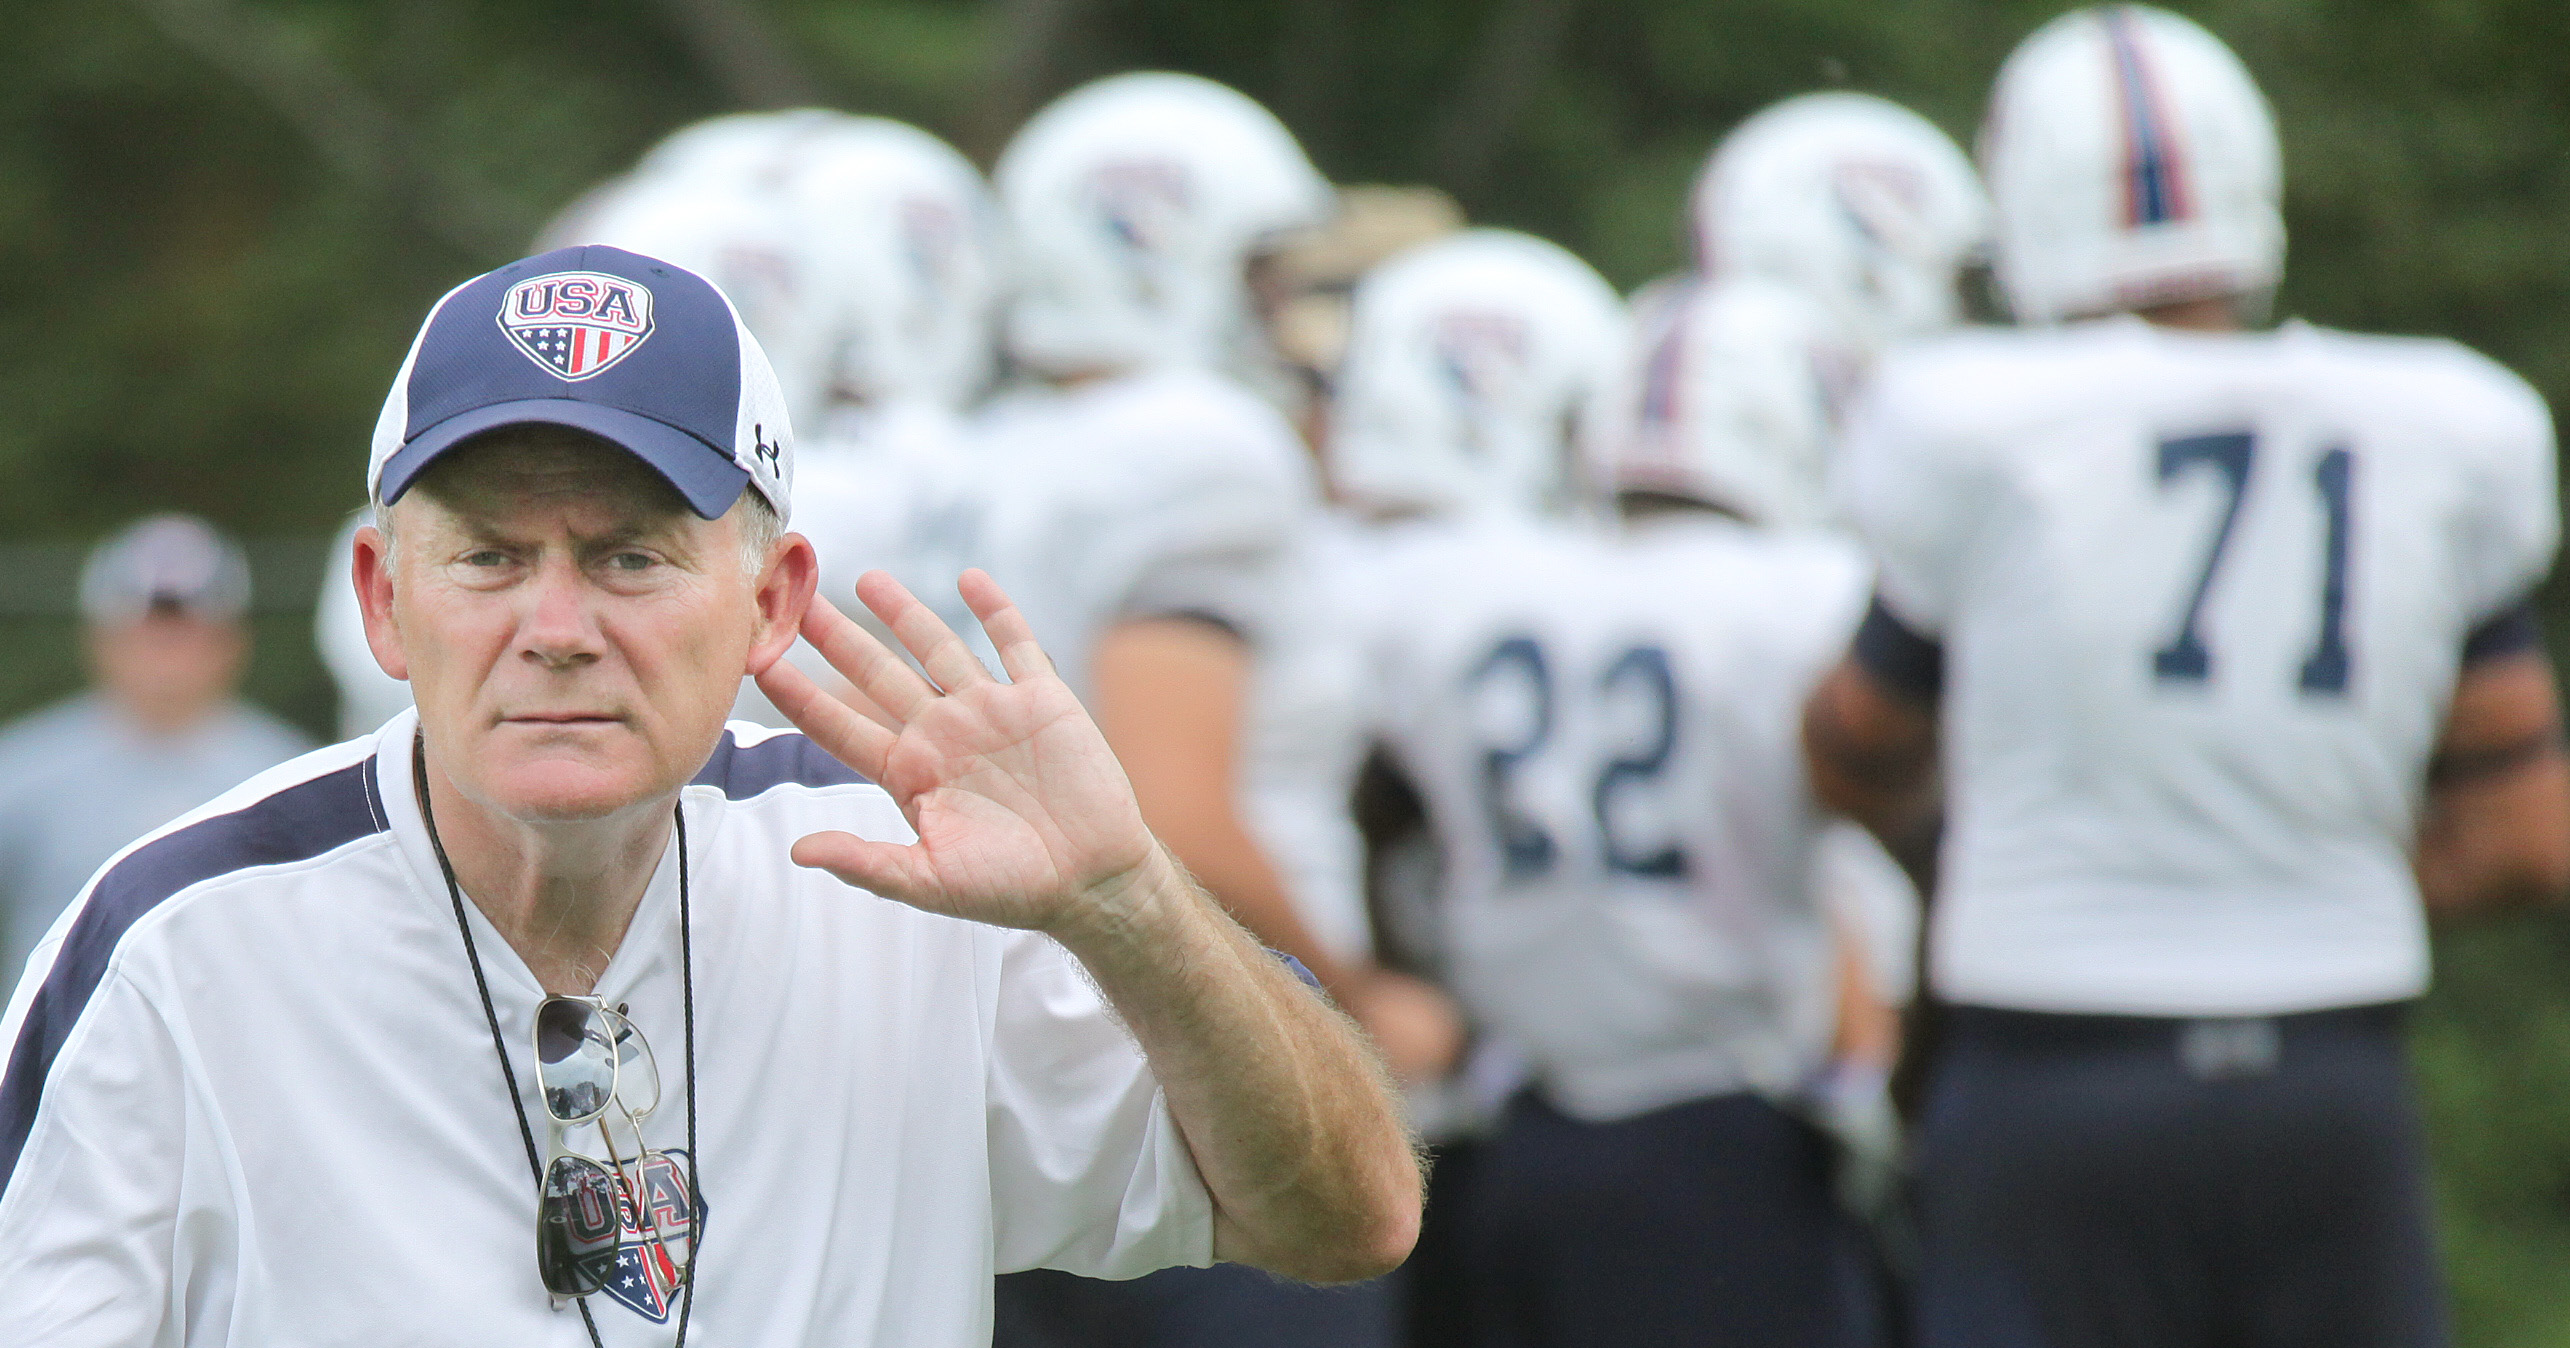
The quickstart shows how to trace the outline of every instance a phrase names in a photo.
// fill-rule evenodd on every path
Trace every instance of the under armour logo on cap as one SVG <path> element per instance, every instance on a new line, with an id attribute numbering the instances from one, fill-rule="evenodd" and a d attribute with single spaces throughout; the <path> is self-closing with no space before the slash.
<path id="1" fill-rule="evenodd" d="M 605 371 L 641 345 L 652 333 L 653 293 L 641 282 L 595 272 L 561 272 L 531 278 L 510 286 L 496 315 L 501 327 L 524 354 L 565 380 L 585 380 Z"/>

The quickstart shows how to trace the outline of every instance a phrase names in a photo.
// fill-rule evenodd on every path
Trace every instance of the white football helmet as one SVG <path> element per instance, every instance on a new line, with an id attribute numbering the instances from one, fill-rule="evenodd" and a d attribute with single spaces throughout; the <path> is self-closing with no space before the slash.
<path id="1" fill-rule="evenodd" d="M 796 423 L 818 426 L 827 404 L 831 344 L 827 310 L 818 300 L 812 263 L 797 241 L 797 225 L 787 193 L 804 144 L 849 119 L 839 114 L 806 110 L 789 113 L 729 115 L 682 129 L 646 155 L 634 173 L 584 198 L 542 236 L 551 247 L 601 242 L 679 264 L 713 281 L 731 300 L 774 368 Z"/>
<path id="2" fill-rule="evenodd" d="M 1018 291 L 1006 319 L 1006 340 L 1013 355 L 1036 371 L 1058 374 L 1179 366 L 1220 368 L 1257 340 L 1244 269 L 1250 258 L 1326 218 L 1334 203 L 1331 190 L 1281 123 L 1257 103 L 1221 84 L 1180 73 L 1130 73 L 1096 81 L 1060 98 L 1033 118 L 1000 156 L 993 178 L 1012 240 Z"/>
<path id="3" fill-rule="evenodd" d="M 2183 300 L 2259 294 L 2280 281 L 2285 244 L 2280 148 L 2270 109 L 2243 64 L 2219 39 L 2185 18 L 2148 6 L 2116 5 L 2075 11 L 2044 25 L 2018 45 L 1999 73 L 1979 147 L 1999 212 L 1994 269 L 2010 306 L 2022 321 L 2041 322 Z"/>
<path id="4" fill-rule="evenodd" d="M 1751 116 L 1721 142 L 1698 177 L 1690 205 L 1701 270 L 1711 277 L 1757 274 L 1799 289 L 1826 309 L 1855 342 L 1871 349 L 1951 325 L 1959 319 L 1958 273 L 1986 243 L 1989 207 L 1969 160 L 1951 139 L 1922 117 L 1888 100 L 1851 92 L 1828 92 L 1793 97 Z"/>
<path id="5" fill-rule="evenodd" d="M 1804 528 L 1827 524 L 1826 456 L 1859 364 L 1832 318 L 1799 291 L 1761 276 L 1737 275 L 1708 282 L 1695 277 L 1636 302 L 1628 364 L 1610 404 L 1605 432 L 1592 440 L 1588 464 L 1591 488 L 1606 499 L 1628 490 L 1681 497 L 1726 509 L 1761 527 Z"/>
<path id="6" fill-rule="evenodd" d="M 1626 315 L 1617 294 L 1589 265 L 1554 244 L 1512 230 L 1473 229 L 1414 247 L 1381 264 L 1355 288 L 1348 344 L 1337 377 L 1328 446 L 1329 475 L 1342 496 L 1361 509 L 1380 514 L 1547 509 L 1571 500 L 1579 445 L 1596 430 L 1621 360 Z"/>
<path id="7" fill-rule="evenodd" d="M 995 211 L 981 174 L 957 150 L 924 130 L 886 119 L 860 116 L 800 141 L 786 193 L 817 319 L 828 329 L 830 398 L 870 410 L 908 402 L 959 412 L 990 377 L 999 267 Z"/>

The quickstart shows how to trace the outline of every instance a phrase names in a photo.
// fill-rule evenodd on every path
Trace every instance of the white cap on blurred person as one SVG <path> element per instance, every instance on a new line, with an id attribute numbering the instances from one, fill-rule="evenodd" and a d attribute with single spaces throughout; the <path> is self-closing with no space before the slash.
<path id="1" fill-rule="evenodd" d="M 1219 368 L 1259 342 L 1245 271 L 1251 259 L 1325 219 L 1334 204 L 1331 190 L 1278 119 L 1248 97 L 1208 79 L 1172 73 L 1130 73 L 1096 81 L 1066 95 L 1035 115 L 1002 154 L 993 177 L 1011 234 L 1018 291 L 1006 320 L 1006 343 L 1019 361 L 1046 375 L 1070 375 L 1174 367 Z"/>
<path id="2" fill-rule="evenodd" d="M 1701 269 L 1710 276 L 1760 275 L 1795 287 L 1823 306 L 1857 343 L 1871 349 L 1951 325 L 1960 315 L 1957 275 L 1986 243 L 1990 209 L 1970 162 L 1953 140 L 1919 115 L 1885 99 L 1851 92 L 1827 92 L 1789 98 L 1750 117 L 1721 142 L 1698 177 L 1691 204 Z"/>
<path id="3" fill-rule="evenodd" d="M 1327 458 L 1332 482 L 1353 505 L 1380 514 L 1544 509 L 1568 498 L 1578 441 L 1593 430 L 1620 362 L 1625 337 L 1623 304 L 1589 265 L 1555 244 L 1512 230 L 1473 229 L 1415 247 L 1378 266 L 1356 289 L 1347 349 L 1338 374 Z"/>
<path id="4" fill-rule="evenodd" d="M 160 514 L 138 521 L 98 545 L 89 555 L 80 578 L 79 605 L 83 619 L 95 626 L 118 625 L 161 613 L 182 614 L 219 622 L 235 621 L 246 613 L 251 599 L 251 573 L 240 549 L 199 517 L 182 514 Z"/>
<path id="5" fill-rule="evenodd" d="M 789 517 L 793 466 L 791 418 L 763 352 L 725 296 L 705 278 L 672 263 L 601 244 L 560 249 L 520 260 L 459 285 L 432 307 L 393 384 L 374 432 L 368 475 L 369 498 L 379 509 L 394 504 L 436 459 L 486 432 L 513 425 L 548 424 L 582 431 L 624 448 L 660 474 L 700 518 L 719 519 L 748 487 L 767 502 L 781 522 Z"/>
<path id="6" fill-rule="evenodd" d="M 2286 243 L 2281 211 L 2281 154 L 2271 111 L 2243 64 L 2219 39 L 2185 18 L 2147 6 L 2114 5 L 2066 13 L 2025 38 L 2001 69 L 1981 138 L 1981 159 L 1999 209 L 1994 270 L 2011 308 L 2022 321 L 2040 322 L 2188 300 L 2260 294 L 2280 281 Z"/>
<path id="7" fill-rule="evenodd" d="M 963 408 L 991 377 L 1001 269 L 996 209 L 981 174 L 951 145 L 916 127 L 883 118 L 851 116 L 798 140 L 783 191 L 802 291 L 821 340 L 827 401 L 874 409 L 907 403 L 953 411 Z"/>

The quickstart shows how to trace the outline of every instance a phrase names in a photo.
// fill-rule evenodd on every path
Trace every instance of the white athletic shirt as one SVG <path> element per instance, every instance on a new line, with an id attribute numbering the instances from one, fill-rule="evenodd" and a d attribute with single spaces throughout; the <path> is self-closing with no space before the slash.
<path id="1" fill-rule="evenodd" d="M 1456 991 L 1478 1018 L 1523 1051 L 1549 1099 L 1576 1116 L 1600 1121 L 1723 1092 L 1790 1092 L 1823 1060 L 1833 1021 L 1832 943 L 1812 880 L 1825 819 L 1811 798 L 1799 757 L 1799 708 L 1818 675 L 1843 649 L 1863 601 L 1867 568 L 1851 545 L 1826 535 L 1757 533 L 1710 517 L 1655 521 L 1619 538 L 1567 525 L 1495 520 L 1421 527 L 1390 552 L 1374 583 L 1400 599 L 1399 621 L 1373 640 L 1381 733 L 1423 796 L 1445 856 L 1448 953 Z"/>
<path id="2" fill-rule="evenodd" d="M 1948 819 L 1930 965 L 1939 992 L 1954 1001 L 2032 1010 L 2169 1015 L 2268 1014 L 2407 998 L 2429 975 L 2423 916 L 2408 859 L 2425 766 L 2443 721 L 2467 632 L 2520 599 L 2548 568 L 2558 533 L 2552 430 L 2543 403 L 2516 377 L 2452 342 L 2353 336 L 2294 324 L 2267 334 L 2189 335 L 2122 318 L 2045 332 L 1968 334 L 1894 358 L 1879 374 L 1842 458 L 1842 498 L 1880 557 L 1880 601 L 1902 625 L 1942 641 Z"/>
<path id="3" fill-rule="evenodd" d="M 0 1030 L 10 1046 L 0 1109 L 0 1343 L 38 1345 L 578 1345 L 588 1341 L 576 1309 L 553 1309 L 535 1267 L 536 1190 L 449 902 L 413 797 L 409 713 L 371 737 L 316 752 L 256 778 L 111 862 L 36 953 Z M 896 841 L 911 836 L 890 799 L 802 739 L 736 723 L 684 798 L 691 880 L 699 1156 L 704 1206 L 691 1341 L 725 1345 L 987 1345 L 993 1272 L 1044 1266 L 1111 1278 L 1211 1260 L 1211 1205 L 1141 1053 L 1069 955 L 1049 938 L 928 915 L 788 863 L 792 840 L 825 827 Z M 645 1127 L 654 1148 L 685 1150 L 684 1038 L 674 841 L 596 993 L 629 1013 L 660 1063 L 664 1099 Z M 538 1146 L 546 1138 L 529 1030 L 542 991 L 503 938 L 466 907 Z M 676 1330 L 662 1288 L 639 1276 L 588 1299 L 608 1345 L 667 1345 Z"/>

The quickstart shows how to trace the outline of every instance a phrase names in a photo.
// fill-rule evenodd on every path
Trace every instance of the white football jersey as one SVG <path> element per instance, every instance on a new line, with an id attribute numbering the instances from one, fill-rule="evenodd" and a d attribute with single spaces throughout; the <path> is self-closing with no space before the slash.
<path id="1" fill-rule="evenodd" d="M 1799 708 L 1819 674 L 1843 649 L 1863 601 L 1867 569 L 1852 544 L 1820 534 L 1762 534 L 1707 516 L 1657 520 L 1619 536 L 1558 524 L 1496 520 L 1418 528 L 1376 571 L 1377 590 L 1402 597 L 1396 620 L 1373 639 L 1380 731 L 1421 793 L 1445 853 L 1447 946 L 1455 989 L 1478 1019 L 1523 1050 L 1550 1099 L 1576 1116 L 1606 1120 L 1726 1090 L 1790 1091 L 1823 1060 L 1832 1026 L 1831 940 L 1813 880 L 1825 818 L 1811 798 L 1799 752 Z"/>
<path id="2" fill-rule="evenodd" d="M 2170 1015 L 2266 1014 L 2392 1000 L 2421 992 L 2429 974 L 2423 917 L 2409 861 L 2424 768 L 2442 726 L 2466 633 L 2516 603 L 2548 569 L 2558 531 L 2552 432 L 2544 405 L 2520 379 L 2451 342 L 2351 336 L 2292 323 L 2273 333 L 2212 335 L 2164 330 L 2124 317 L 2047 332 L 1966 334 L 1895 358 L 1880 371 L 1841 460 L 1841 497 L 1880 557 L 1880 601 L 1902 624 L 1943 642 L 1947 827 L 1930 967 L 1938 991 L 1959 1002 L 2035 1010 Z"/>
<path id="3" fill-rule="evenodd" d="M 996 402 L 981 419 L 986 452 L 997 457 L 1030 504 L 996 527 L 991 546 L 1017 564 L 1052 576 L 1104 625 L 1121 618 L 1189 614 L 1213 619 L 1256 643 L 1269 617 L 1285 556 L 1318 507 L 1312 465 L 1293 430 L 1274 409 L 1231 380 L 1204 371 L 1168 370 L 1109 378 L 1064 389 L 1023 389 Z M 1086 666 L 1055 653 L 1074 689 L 1087 692 Z"/>

